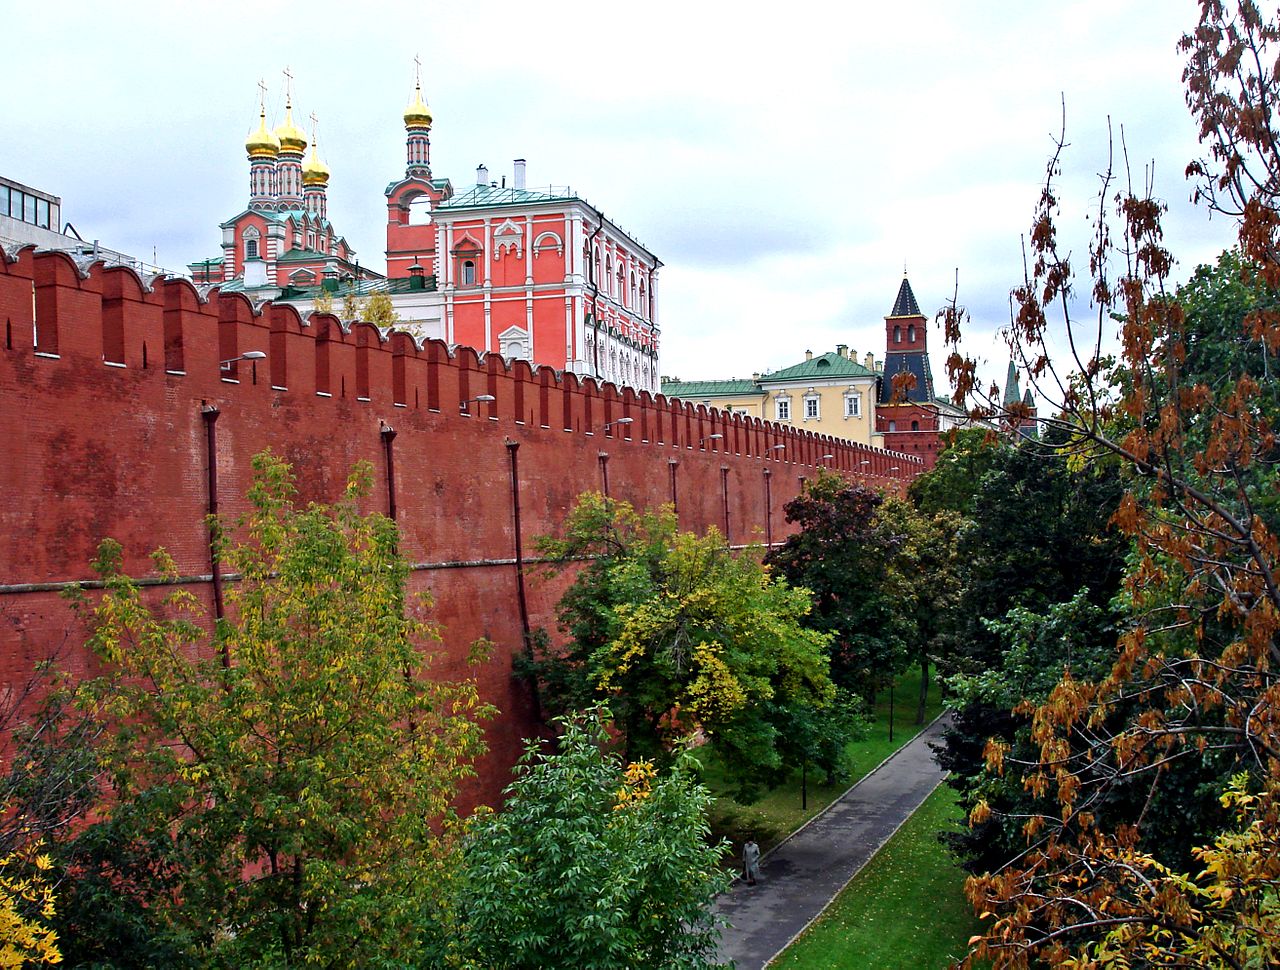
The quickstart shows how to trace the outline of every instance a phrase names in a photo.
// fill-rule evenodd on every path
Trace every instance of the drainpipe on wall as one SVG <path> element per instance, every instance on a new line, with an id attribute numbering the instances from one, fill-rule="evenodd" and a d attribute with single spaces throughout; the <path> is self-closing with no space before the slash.
<path id="1" fill-rule="evenodd" d="M 763 470 L 765 498 L 765 520 L 766 542 L 766 549 L 771 550 L 773 546 L 772 540 L 771 519 L 771 470 L 767 468 Z"/>
<path id="2" fill-rule="evenodd" d="M 207 491 L 207 521 L 208 545 L 211 568 L 215 625 L 224 619 L 224 608 L 220 562 L 218 551 L 218 528 L 216 518 L 218 513 L 217 492 L 216 422 L 220 413 L 217 407 L 202 402 L 201 416 L 205 424 L 206 435 Z M 230 667 L 229 643 L 224 640 L 222 648 L 222 664 L 225 669 Z"/>
<path id="3" fill-rule="evenodd" d="M 393 442 L 397 434 L 395 430 L 383 422 L 380 422 L 380 433 L 384 450 L 386 469 L 388 516 L 394 522 L 397 517 L 397 510 L 395 492 L 393 449 Z"/>
<path id="4" fill-rule="evenodd" d="M 525 656 L 528 661 L 533 662 L 533 644 L 527 604 L 523 556 L 518 466 L 518 442 L 507 439 L 505 443 L 508 450 L 511 487 L 518 606 L 521 623 Z M 536 679 L 531 677 L 531 692 L 534 718 L 541 721 L 540 701 Z"/>
<path id="5" fill-rule="evenodd" d="M 677 476 L 677 470 L 679 463 L 676 459 L 669 459 L 670 487 L 670 500 L 674 511 L 678 517 Z"/>
<path id="6" fill-rule="evenodd" d="M 603 493 L 606 499 L 610 498 L 608 471 L 608 467 L 609 453 L 601 451 L 598 456 L 602 479 Z"/>
<path id="7" fill-rule="evenodd" d="M 728 466 L 721 466 L 722 501 L 724 521 L 724 533 L 726 546 L 730 545 L 730 528 L 729 497 L 728 482 L 730 470 Z"/>

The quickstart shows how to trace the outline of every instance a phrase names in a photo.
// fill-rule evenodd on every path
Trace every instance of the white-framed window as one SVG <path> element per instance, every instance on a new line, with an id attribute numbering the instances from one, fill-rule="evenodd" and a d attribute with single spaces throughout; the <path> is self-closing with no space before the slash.
<path id="1" fill-rule="evenodd" d="M 256 259 L 259 257 L 258 238 L 245 238 L 245 259 Z"/>
<path id="2" fill-rule="evenodd" d="M 811 395 L 804 398 L 804 420 L 820 420 L 820 398 L 815 395 Z"/>
<path id="3" fill-rule="evenodd" d="M 791 399 L 786 396 L 780 396 L 775 399 L 775 418 L 779 421 L 791 421 Z"/>
<path id="4" fill-rule="evenodd" d="M 844 416 L 847 418 L 856 418 L 861 416 L 861 394 L 857 392 L 847 392 L 844 397 Z"/>
<path id="5" fill-rule="evenodd" d="M 465 260 L 462 264 L 462 285 L 468 286 L 475 285 L 476 279 L 475 268 L 475 262 L 471 260 Z"/>

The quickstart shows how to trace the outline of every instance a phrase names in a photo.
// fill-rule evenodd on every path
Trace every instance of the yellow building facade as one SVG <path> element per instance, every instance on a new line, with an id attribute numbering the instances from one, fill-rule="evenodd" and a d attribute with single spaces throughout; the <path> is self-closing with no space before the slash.
<path id="1" fill-rule="evenodd" d="M 689 402 L 741 413 L 872 446 L 883 447 L 883 437 L 875 431 L 875 411 L 879 374 L 872 355 L 868 354 L 864 363 L 859 363 L 845 345 L 838 345 L 836 350 L 817 356 L 807 352 L 804 362 L 767 374 L 756 374 L 750 379 L 687 382 L 663 378 L 662 394 Z"/>

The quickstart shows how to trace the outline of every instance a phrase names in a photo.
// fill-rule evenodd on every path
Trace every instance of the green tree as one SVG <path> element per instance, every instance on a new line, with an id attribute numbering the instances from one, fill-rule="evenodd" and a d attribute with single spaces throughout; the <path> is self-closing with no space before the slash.
<path id="1" fill-rule="evenodd" d="M 171 893 L 146 900 L 154 914 L 182 932 L 199 962 L 220 965 L 401 965 L 414 961 L 423 902 L 440 878 L 442 843 L 433 829 L 482 746 L 480 720 L 489 714 L 471 682 L 447 684 L 430 680 L 422 644 L 439 635 L 405 599 L 407 565 L 398 552 L 396 526 L 380 515 L 360 515 L 356 505 L 373 478 L 367 464 L 356 467 L 343 500 L 333 506 L 296 506 L 289 466 L 265 453 L 255 458 L 249 510 L 241 521 L 243 540 L 224 549 L 223 560 L 243 578 L 227 593 L 229 619 L 217 621 L 210 639 L 201 606 L 183 586 L 155 607 L 120 569 L 120 546 L 105 541 L 98 565 L 106 591 L 92 608 L 92 642 L 109 673 L 80 692 L 110 723 L 104 758 L 112 788 L 98 812 L 107 825 L 127 815 L 135 832 L 172 842 L 176 881 Z M 173 575 L 172 562 L 160 551 L 155 559 L 164 575 Z"/>
<path id="2" fill-rule="evenodd" d="M 975 500 L 984 476 L 993 469 L 1000 453 L 1008 447 L 993 431 L 979 428 L 968 428 L 949 431 L 944 438 L 946 445 L 940 453 L 934 468 L 916 478 L 909 487 L 909 497 L 921 512 L 927 514 L 948 511 L 968 517 L 973 514 Z"/>
<path id="3" fill-rule="evenodd" d="M 714 529 L 702 537 L 677 531 L 673 511 L 639 513 L 628 504 L 590 492 L 580 497 L 566 520 L 563 537 L 542 539 L 542 552 L 562 564 L 587 559 L 559 604 L 559 621 L 571 640 L 564 651 L 541 647 L 531 667 L 547 709 L 558 714 L 582 709 L 600 699 L 608 700 L 630 758 L 663 758 L 685 735 L 698 730 L 710 738 L 745 796 L 777 782 L 787 773 L 781 728 L 793 707 L 825 708 L 836 700 L 825 653 L 825 636 L 801 625 L 810 605 L 807 593 L 775 578 L 750 554 L 734 555 Z"/>
<path id="4" fill-rule="evenodd" d="M 711 912 L 712 897 L 729 881 L 720 864 L 728 845 L 712 843 L 706 819 L 711 794 L 696 781 L 696 766 L 686 750 L 660 775 L 650 762 L 626 763 L 608 751 L 607 711 L 600 707 L 585 715 L 561 720 L 562 733 L 552 754 L 535 741 L 525 751 L 501 812 L 476 816 L 470 823 L 454 900 L 451 938 L 445 945 L 449 965 L 490 970 L 537 970 L 554 967 L 606 970 L 641 967 L 657 970 L 696 970 L 714 967 L 718 934 Z"/>
<path id="5" fill-rule="evenodd" d="M 830 638 L 832 678 L 836 683 L 869 699 L 906 667 L 915 636 L 910 608 L 904 608 L 898 574 L 890 567 L 905 538 L 879 516 L 882 494 L 828 472 L 807 483 L 801 495 L 785 505 L 786 519 L 800 528 L 766 556 L 766 562 L 790 583 L 812 591 L 815 605 L 807 623 Z"/>

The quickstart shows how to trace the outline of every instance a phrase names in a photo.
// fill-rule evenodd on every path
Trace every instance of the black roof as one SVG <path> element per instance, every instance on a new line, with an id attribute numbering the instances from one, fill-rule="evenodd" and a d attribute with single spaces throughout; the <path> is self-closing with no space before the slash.
<path id="1" fill-rule="evenodd" d="M 922 315 L 908 280 L 905 274 L 889 317 L 921 316 Z"/>
<path id="2" fill-rule="evenodd" d="M 894 390 L 893 377 L 905 370 L 915 376 L 915 385 L 905 392 L 902 403 L 931 403 L 934 399 L 934 392 L 929 361 L 927 352 L 890 352 L 886 356 L 878 400 L 882 404 L 890 403 Z"/>

